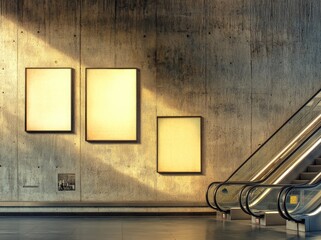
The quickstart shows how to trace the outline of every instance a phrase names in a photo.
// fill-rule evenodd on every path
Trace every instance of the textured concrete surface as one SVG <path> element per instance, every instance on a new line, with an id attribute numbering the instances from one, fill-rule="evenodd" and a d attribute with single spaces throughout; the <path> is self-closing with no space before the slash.
<path id="1" fill-rule="evenodd" d="M 321 22 L 320 1 L 288 0 L 276 1 L 258 0 L 195 0 L 160 1 L 152 0 L 47 0 L 0 0 L 0 201 L 120 201 L 125 203 L 131 201 L 191 201 L 203 204 L 207 185 L 212 181 L 224 180 L 268 137 L 321 87 Z M 85 67 L 136 67 L 140 69 L 140 142 L 136 144 L 94 144 L 85 142 Z M 74 132 L 70 134 L 27 134 L 24 130 L 24 71 L 25 67 L 71 67 L 75 69 L 74 88 Z M 188 174 L 156 174 L 156 116 L 199 115 L 204 118 L 203 137 L 203 173 L 198 175 Z M 76 173 L 76 192 L 57 192 L 57 173 Z"/>

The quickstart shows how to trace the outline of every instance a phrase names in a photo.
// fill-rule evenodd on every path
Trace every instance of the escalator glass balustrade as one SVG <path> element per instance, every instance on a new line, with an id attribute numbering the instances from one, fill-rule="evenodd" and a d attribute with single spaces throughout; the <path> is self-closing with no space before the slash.
<path id="1" fill-rule="evenodd" d="M 287 191 L 286 190 L 284 194 L 283 199 L 284 200 L 279 202 L 282 206 L 284 213 L 288 219 L 297 222 L 304 222 L 308 218 L 321 219 L 321 181 L 317 184 L 308 186 L 297 186 L 289 187 Z M 320 228 L 321 230 L 321 225 Z"/>

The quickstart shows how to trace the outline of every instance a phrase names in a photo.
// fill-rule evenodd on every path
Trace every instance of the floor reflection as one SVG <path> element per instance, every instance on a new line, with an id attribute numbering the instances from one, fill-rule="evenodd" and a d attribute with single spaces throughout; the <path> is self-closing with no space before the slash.
<path id="1" fill-rule="evenodd" d="M 8 239 L 12 240 L 17 239 L 67 239 L 71 240 L 76 239 L 93 239 L 97 240 L 104 239 L 122 240 L 131 239 L 151 239 L 155 240 L 164 239 L 200 240 L 204 239 L 209 240 L 215 240 L 220 239 L 224 240 L 237 239 L 271 239 L 275 240 L 280 239 L 321 239 L 321 233 L 298 234 L 296 231 L 286 231 L 284 226 L 272 227 L 253 227 L 249 221 L 234 221 L 232 222 L 217 220 L 213 217 L 192 217 L 188 216 L 180 217 L 147 217 L 0 217 L 0 240 Z"/>

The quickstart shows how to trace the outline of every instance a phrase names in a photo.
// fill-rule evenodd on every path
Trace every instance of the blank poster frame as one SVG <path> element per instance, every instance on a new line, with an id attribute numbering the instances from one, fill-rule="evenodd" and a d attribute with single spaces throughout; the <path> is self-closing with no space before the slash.
<path id="1" fill-rule="evenodd" d="M 35 67 L 29 67 L 25 69 L 25 131 L 29 133 L 69 133 L 73 132 L 74 124 L 73 113 L 74 115 L 74 109 L 73 105 L 74 103 L 73 94 L 74 88 L 73 84 L 74 74 L 74 69 L 66 67 L 57 68 Z M 59 98 L 51 99 L 48 104 L 55 102 L 55 103 L 60 102 L 60 106 L 69 113 L 59 112 L 59 117 L 62 114 L 66 114 L 65 119 L 66 117 L 65 124 L 69 126 L 63 128 L 41 127 L 30 127 L 28 123 L 32 119 L 29 119 L 28 112 L 31 116 L 33 113 L 28 111 L 28 106 L 33 105 L 33 99 L 37 97 L 35 94 L 39 91 L 39 96 L 44 95 L 40 93 L 41 89 L 37 89 L 37 85 L 31 86 L 30 87 L 31 81 L 36 81 L 37 77 L 32 80 L 31 72 L 29 72 L 33 70 L 37 71 L 46 70 L 53 71 L 53 73 L 57 70 L 56 74 L 59 75 L 59 71 L 64 70 L 70 70 L 70 78 L 69 76 L 63 81 L 68 81 L 67 85 L 69 89 L 61 89 L 60 93 L 62 92 L 67 94 L 65 95 L 60 94 Z M 55 95 L 55 92 L 49 92 L 53 89 L 58 86 L 56 81 L 54 88 L 46 87 L 47 92 L 46 97 Z M 54 115 L 53 112 L 58 110 L 52 110 L 52 112 L 48 111 L 47 115 Z M 33 96 L 31 98 L 29 90 L 32 91 Z M 49 105 L 47 109 L 51 109 Z M 46 81 L 45 77 L 43 81 Z M 41 112 L 45 114 L 47 113 Z M 67 92 L 63 91 L 66 90 Z"/>
<path id="2" fill-rule="evenodd" d="M 140 133 L 139 134 L 140 124 L 140 118 L 139 120 L 140 112 L 140 81 L 139 76 L 140 78 L 140 72 L 138 68 L 133 68 L 129 67 L 127 68 L 86 68 L 85 75 L 85 139 L 87 142 L 98 143 L 139 143 Z M 136 71 L 135 88 L 135 94 L 136 96 L 134 100 L 135 100 L 135 115 L 133 120 L 135 121 L 135 137 L 132 139 L 121 139 L 109 138 L 108 136 L 104 138 L 95 139 L 89 138 L 88 129 L 88 95 L 88 71 L 92 71 L 90 70 L 100 70 L 98 71 L 105 70 L 134 70 Z M 105 103 L 108 104 L 114 104 L 112 103 Z"/>
<path id="3" fill-rule="evenodd" d="M 157 116 L 157 141 L 156 139 L 157 144 L 156 149 L 157 147 L 157 173 L 164 174 L 202 174 L 202 130 L 203 120 L 202 116 Z M 159 168 L 159 124 L 159 119 L 180 119 L 182 118 L 197 118 L 200 120 L 199 139 L 200 139 L 199 144 L 199 149 L 200 153 L 198 161 L 199 161 L 199 171 L 160 171 Z"/>

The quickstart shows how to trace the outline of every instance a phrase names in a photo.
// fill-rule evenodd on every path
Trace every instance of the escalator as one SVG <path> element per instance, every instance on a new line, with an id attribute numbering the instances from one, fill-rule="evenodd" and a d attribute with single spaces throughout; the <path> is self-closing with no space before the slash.
<path id="1" fill-rule="evenodd" d="M 310 231 L 321 231 L 321 180 L 320 182 L 310 185 L 294 186 L 290 186 L 282 190 L 279 195 L 278 202 L 279 211 L 282 217 L 288 220 L 293 222 L 292 226 L 300 226 L 297 224 L 301 224 L 301 229 L 297 229 L 295 230 Z M 292 223 L 288 222 L 290 226 Z"/>
<path id="2" fill-rule="evenodd" d="M 244 186 L 240 193 L 239 202 L 240 200 L 240 205 L 243 211 L 257 218 L 263 218 L 266 213 L 273 214 L 271 213 L 279 214 L 278 212 L 279 208 L 278 203 L 278 199 L 280 195 L 280 192 L 284 193 L 284 191 L 290 187 L 301 186 L 308 186 L 313 185 L 321 180 L 321 158 L 317 156 L 311 164 L 310 164 L 298 175 L 296 179 L 291 181 L 290 183 L 276 184 L 262 184 L 250 185 Z M 321 150 L 321 138 L 319 138 L 318 148 L 314 149 L 319 154 Z"/>
<path id="3" fill-rule="evenodd" d="M 209 206 L 222 212 L 228 213 L 231 208 L 240 208 L 241 192 L 246 196 L 250 188 L 258 184 L 267 186 L 272 185 L 278 185 L 278 189 L 274 191 L 279 192 L 281 188 L 294 183 L 302 184 L 311 181 L 318 173 L 321 167 L 313 160 L 321 156 L 320 138 L 321 134 L 321 90 L 320 90 L 304 105 L 254 153 L 224 182 L 214 182 L 209 185 L 206 195 L 206 199 Z M 268 199 L 267 189 L 256 190 L 256 195 L 254 193 L 254 189 L 251 196 L 260 196 L 264 193 L 264 200 Z M 241 207 L 247 210 L 245 204 Z M 275 190 L 268 190 L 269 194 Z"/>

